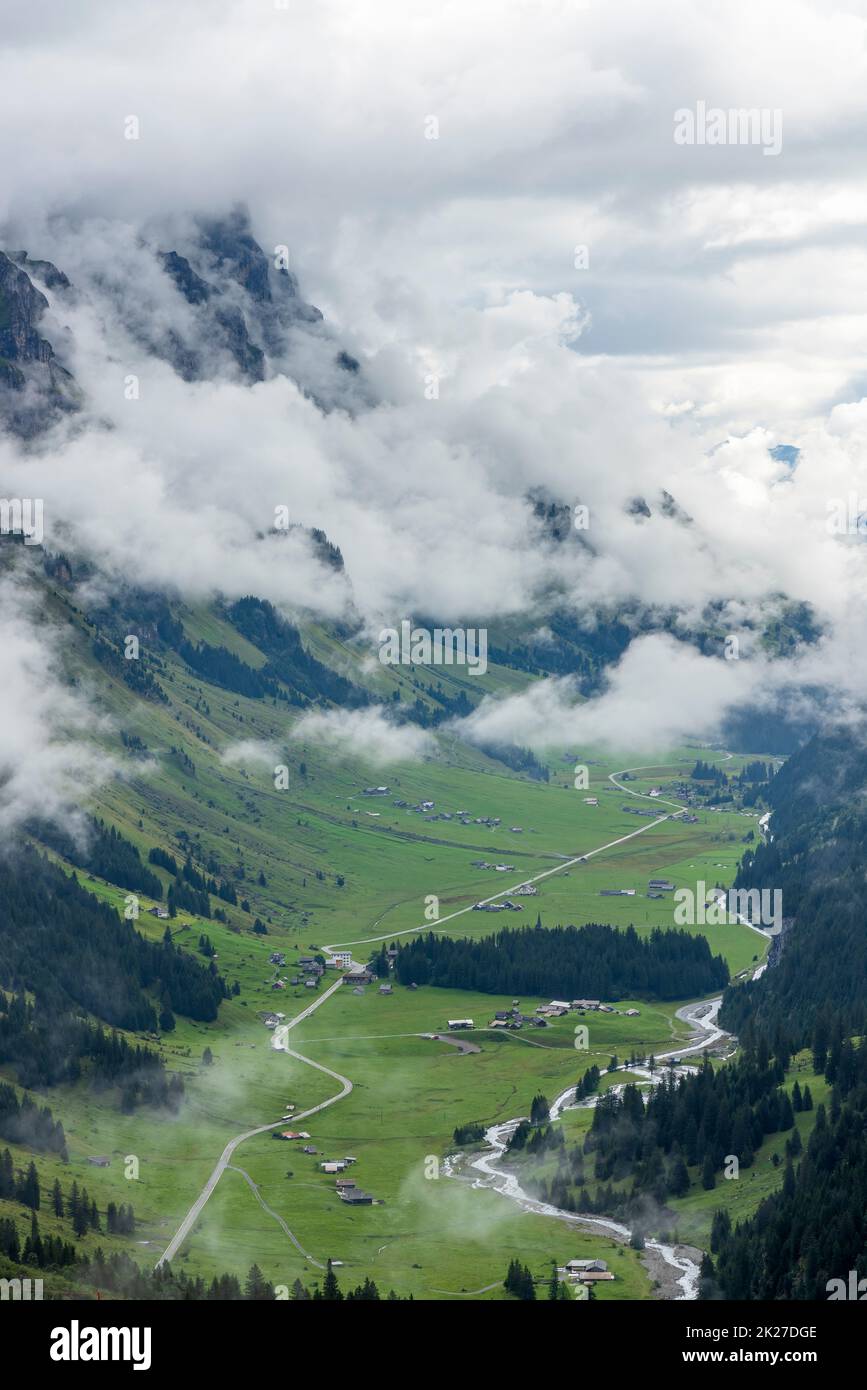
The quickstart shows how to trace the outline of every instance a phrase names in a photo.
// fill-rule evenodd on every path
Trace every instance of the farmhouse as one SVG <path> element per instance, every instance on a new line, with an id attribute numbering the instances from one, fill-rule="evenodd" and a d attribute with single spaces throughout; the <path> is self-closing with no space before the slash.
<path id="1" fill-rule="evenodd" d="M 604 1260 L 594 1259 L 574 1259 L 567 1262 L 565 1266 L 565 1271 L 569 1274 L 576 1274 L 590 1272 L 600 1273 L 608 1271 L 608 1265 Z"/>
<path id="2" fill-rule="evenodd" d="M 635 889 L 630 888 L 628 889 L 616 889 L 600 890 L 600 896 L 635 896 Z"/>
<path id="3" fill-rule="evenodd" d="M 471 1019 L 459 1019 L 455 1020 L 447 1020 L 447 1026 L 449 1030 L 465 1030 L 474 1028 L 474 1021 Z"/>
<path id="4" fill-rule="evenodd" d="M 674 883 L 669 880 L 662 878 L 653 878 L 649 880 L 648 889 L 666 892 L 670 891 L 674 891 L 675 887 Z"/>
<path id="5" fill-rule="evenodd" d="M 372 1195 L 354 1186 L 353 1187 L 341 1190 L 339 1194 L 342 1200 L 351 1205 L 372 1205 L 374 1200 Z"/>
<path id="6" fill-rule="evenodd" d="M 381 995 L 391 995 L 393 992 L 393 987 L 389 984 L 382 984 L 379 988 L 378 993 Z"/>
<path id="7" fill-rule="evenodd" d="M 347 983 L 352 985 L 367 984 L 373 982 L 375 977 L 372 972 L 363 967 L 355 967 L 344 973 L 343 979 Z"/>
<path id="8" fill-rule="evenodd" d="M 110 1166 L 110 1158 L 107 1156 L 92 1156 L 87 1158 L 87 1161 L 90 1165 L 102 1168 Z"/>
<path id="9" fill-rule="evenodd" d="M 598 1010 L 602 1001 L 590 999 L 577 999 L 572 1001 L 572 1008 L 578 1010 Z"/>

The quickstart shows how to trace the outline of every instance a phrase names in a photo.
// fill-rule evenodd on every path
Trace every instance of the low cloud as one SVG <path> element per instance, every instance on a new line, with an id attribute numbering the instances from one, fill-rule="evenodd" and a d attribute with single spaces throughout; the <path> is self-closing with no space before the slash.
<path id="1" fill-rule="evenodd" d="M 610 673 L 606 692 L 587 700 L 580 699 L 574 678 L 540 680 L 520 694 L 502 699 L 486 698 L 473 714 L 451 727 L 473 743 L 512 743 L 537 749 L 556 747 L 604 747 L 613 751 L 660 752 L 682 742 L 687 737 L 708 737 L 717 732 L 727 713 L 753 696 L 759 681 L 758 665 L 703 656 L 693 648 L 664 634 L 638 637 Z"/>
<path id="2" fill-rule="evenodd" d="M 378 709 L 352 710 L 339 710 L 312 712 L 303 716 L 292 732 L 293 739 L 325 746 L 341 758 L 358 758 L 376 765 L 386 765 L 399 762 L 417 760 L 435 752 L 435 743 L 430 734 L 412 724 L 397 724 L 390 720 Z"/>
<path id="3" fill-rule="evenodd" d="M 228 745 L 220 754 L 220 762 L 229 767 L 241 767 L 272 768 L 279 762 L 278 751 L 274 746 L 263 741 L 251 740 L 242 740 Z"/>
<path id="4" fill-rule="evenodd" d="M 38 620 L 35 603 L 28 599 L 21 582 L 8 576 L 0 582 L 0 649 L 3 653 L 4 674 L 0 687 L 0 832 L 9 833 L 33 816 L 60 822 L 74 833 L 82 801 L 119 771 L 119 765 L 99 748 L 94 738 L 108 723 L 95 712 L 80 689 L 69 684 L 63 667 L 64 637 L 59 629 Z"/>

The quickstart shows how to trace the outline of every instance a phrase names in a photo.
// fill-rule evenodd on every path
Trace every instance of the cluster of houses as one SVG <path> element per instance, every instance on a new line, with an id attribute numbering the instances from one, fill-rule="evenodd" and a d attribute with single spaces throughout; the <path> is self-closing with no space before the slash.
<path id="1" fill-rule="evenodd" d="M 528 1025 L 535 1027 L 547 1027 L 549 1019 L 560 1018 L 572 1012 L 583 1013 L 591 1011 L 634 1017 L 641 1015 L 637 1008 L 621 1010 L 595 999 L 576 999 L 570 1002 L 554 1000 L 547 1004 L 539 1005 L 531 1016 L 522 1012 L 516 1000 L 511 1010 L 498 1010 L 487 1027 L 491 1029 L 503 1029 L 516 1030 Z M 473 1018 L 446 1020 L 449 1031 L 473 1030 L 475 1026 Z"/>
<path id="2" fill-rule="evenodd" d="M 453 811 L 435 811 L 435 800 L 425 798 L 416 803 L 412 803 L 400 798 L 394 798 L 392 804 L 395 808 L 423 815 L 426 821 L 431 822 L 455 820 L 465 826 L 475 825 L 495 829 L 501 825 L 501 818 L 493 816 L 472 817 L 467 809 L 457 809 Z M 369 797 L 380 797 L 389 795 L 391 789 L 387 786 L 376 786 L 362 789 L 362 795 Z M 515 825 L 508 828 L 510 833 L 517 834 L 523 833 L 523 826 Z"/>
<path id="3" fill-rule="evenodd" d="M 660 878 L 652 878 L 648 884 L 647 897 L 657 899 L 663 898 L 666 893 L 674 892 L 675 888 L 675 884 L 668 879 Z"/>
<path id="4" fill-rule="evenodd" d="M 444 812 L 429 814 L 434 811 L 435 801 L 424 799 L 414 805 L 402 799 L 394 799 L 392 804 L 397 808 L 423 815 L 426 821 L 433 822 L 440 820 L 450 821 L 454 818 L 451 813 Z"/>
<path id="5" fill-rule="evenodd" d="M 613 1006 L 595 999 L 576 999 L 570 1002 L 555 1000 L 546 1005 L 539 1005 L 535 1013 L 544 1018 L 561 1017 L 572 1011 L 582 1013 L 590 1011 L 605 1013 L 618 1014 L 622 1012 L 624 1016 L 639 1016 L 640 1010 L 633 1008 L 622 1011 L 617 1009 Z"/>
<path id="6" fill-rule="evenodd" d="M 426 814 L 426 819 L 430 821 L 447 821 L 456 820 L 464 826 L 476 825 L 483 826 L 493 829 L 501 826 L 501 817 L 485 816 L 472 818 L 468 810 L 458 809 L 452 812 L 441 811 L 434 814 Z M 435 804 L 434 800 L 423 800 L 414 805 L 400 799 L 395 799 L 392 804 L 398 808 L 420 813 L 429 813 L 434 812 Z M 519 826 L 514 826 L 509 828 L 511 833 L 523 833 L 523 828 Z"/>
<path id="7" fill-rule="evenodd" d="M 372 1205 L 377 1201 L 371 1194 L 358 1187 L 354 1179 L 339 1175 L 346 1173 L 346 1169 L 358 1161 L 354 1156 L 348 1156 L 337 1160 L 324 1160 L 320 1162 L 319 1168 L 322 1173 L 336 1176 L 335 1188 L 339 1197 L 347 1204 L 353 1206 Z"/>
<path id="8" fill-rule="evenodd" d="M 342 1173 L 349 1167 L 353 1165 L 357 1162 L 357 1157 L 349 1155 L 341 1159 L 333 1160 L 322 1160 L 319 1164 L 320 1171 L 327 1174 Z"/>
<path id="9" fill-rule="evenodd" d="M 558 1272 L 561 1277 L 572 1283 L 591 1284 L 615 1280 L 615 1275 L 609 1271 L 607 1263 L 603 1260 L 593 1259 L 574 1259 L 567 1262 Z"/>
<path id="10" fill-rule="evenodd" d="M 508 1011 L 496 1011 L 493 1019 L 488 1026 L 493 1029 L 499 1029 L 520 1030 L 524 1024 L 539 1028 L 548 1027 L 547 1021 L 543 1016 L 523 1014 L 517 1006 Z"/>
<path id="11" fill-rule="evenodd" d="M 651 878 L 648 883 L 646 897 L 653 899 L 661 899 L 666 893 L 675 891 L 675 884 L 668 879 L 660 878 Z M 599 889 L 599 896 L 627 896 L 634 897 L 636 893 L 635 888 Z"/>

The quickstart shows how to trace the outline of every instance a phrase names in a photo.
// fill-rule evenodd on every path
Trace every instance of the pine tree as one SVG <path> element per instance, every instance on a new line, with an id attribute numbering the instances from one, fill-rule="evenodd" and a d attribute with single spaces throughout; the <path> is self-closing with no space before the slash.
<path id="1" fill-rule="evenodd" d="M 328 1258 L 326 1274 L 323 1282 L 321 1296 L 325 1301 L 343 1301 L 343 1295 L 340 1290 L 336 1276 L 333 1270 L 331 1259 Z"/>
<path id="2" fill-rule="evenodd" d="M 274 1299 L 274 1290 L 272 1285 L 266 1280 L 259 1267 L 255 1263 L 249 1270 L 245 1286 L 244 1296 L 247 1301 L 268 1301 Z"/>

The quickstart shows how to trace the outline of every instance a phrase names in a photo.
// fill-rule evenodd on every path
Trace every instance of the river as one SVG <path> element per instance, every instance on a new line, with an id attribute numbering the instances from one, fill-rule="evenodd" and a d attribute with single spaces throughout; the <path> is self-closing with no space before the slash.
<path id="1" fill-rule="evenodd" d="M 626 1243 L 633 1236 L 629 1226 L 605 1217 L 569 1212 L 532 1197 L 521 1187 L 518 1177 L 502 1166 L 510 1136 L 525 1117 L 520 1116 L 490 1127 L 485 1133 L 486 1150 L 468 1160 L 465 1166 L 479 1175 L 473 1181 L 473 1187 L 492 1189 L 515 1203 L 523 1210 L 608 1234 Z M 703 1051 L 726 1036 L 716 1023 L 721 997 L 686 1005 L 677 1011 L 677 1017 L 691 1025 L 694 1040 L 683 1047 L 658 1056 L 655 1061 L 662 1062 Z M 648 1239 L 644 1249 L 654 1252 L 671 1270 L 682 1301 L 697 1298 L 700 1265 L 679 1247 Z M 692 1069 L 687 1065 L 654 1069 L 653 1075 L 647 1067 L 625 1064 L 617 1070 L 627 1071 L 650 1085 L 657 1085 L 664 1075 L 684 1075 Z M 550 1110 L 551 1119 L 556 1120 L 566 1109 L 579 1108 L 574 1101 L 575 1083 L 555 1098 Z M 459 1155 L 453 1155 L 445 1164 L 446 1176 L 456 1176 Z M 598 1096 L 593 1096 L 580 1103 L 580 1107 L 588 1108 L 597 1104 Z"/>

